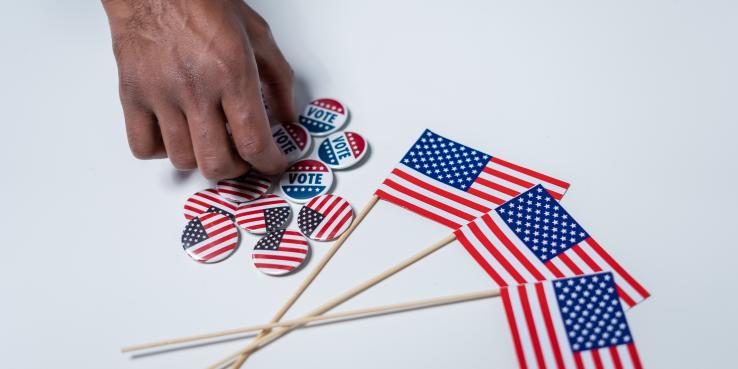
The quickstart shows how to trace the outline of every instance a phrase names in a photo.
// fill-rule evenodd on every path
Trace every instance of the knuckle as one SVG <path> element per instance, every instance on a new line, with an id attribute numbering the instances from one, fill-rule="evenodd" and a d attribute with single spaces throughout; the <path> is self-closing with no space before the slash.
<path id="1" fill-rule="evenodd" d="M 135 158 L 143 160 L 155 158 L 159 156 L 159 147 L 158 147 L 152 143 L 139 140 L 138 141 L 135 137 L 129 140 L 129 146 L 132 153 Z"/>
<path id="2" fill-rule="evenodd" d="M 262 17 L 258 15 L 254 14 L 251 20 L 253 28 L 252 27 L 252 32 L 254 32 L 258 35 L 262 36 L 271 34 L 271 30 L 270 26 L 266 20 Z"/>
<path id="3" fill-rule="evenodd" d="M 121 91 L 130 91 L 135 89 L 138 87 L 139 83 L 138 75 L 134 72 L 126 70 L 121 70 L 119 74 L 119 84 Z"/>
<path id="4" fill-rule="evenodd" d="M 203 68 L 190 63 L 186 63 L 177 67 L 173 72 L 169 83 L 171 83 L 175 90 L 175 94 L 179 95 L 186 102 L 196 103 L 205 100 L 207 93 L 206 77 Z"/>
<path id="5" fill-rule="evenodd" d="M 201 172 L 207 179 L 214 180 L 218 180 L 223 179 L 228 177 L 227 169 L 227 165 L 222 161 L 215 158 L 207 158 L 202 160 L 199 166 Z"/>
<path id="6" fill-rule="evenodd" d="M 238 70 L 241 64 L 238 58 L 234 56 L 228 57 L 222 57 L 214 58 L 211 62 L 212 65 L 210 69 L 211 74 L 218 79 L 227 81 L 229 76 L 235 75 Z"/>
<path id="7" fill-rule="evenodd" d="M 232 120 L 234 124 L 245 127 L 251 129 L 253 123 L 256 115 L 244 104 L 239 105 L 235 110 L 234 112 L 229 112 L 229 120 Z"/>
<path id="8" fill-rule="evenodd" d="M 238 152 L 245 157 L 251 157 L 258 156 L 266 152 L 267 148 L 267 143 L 262 140 L 258 139 L 254 137 L 247 137 L 247 138 L 239 140 L 240 141 L 236 144 Z"/>
<path id="9" fill-rule="evenodd" d="M 170 155 L 170 161 L 175 168 L 179 170 L 191 170 L 197 168 L 197 163 L 193 155 L 183 154 L 174 154 Z"/>
<path id="10" fill-rule="evenodd" d="M 196 130 L 191 134 L 201 134 L 204 126 L 207 121 L 207 117 L 208 107 L 203 101 L 194 100 L 189 102 L 185 107 L 187 121 L 190 123 L 190 130 Z"/>
<path id="11" fill-rule="evenodd" d="M 263 74 L 266 78 L 265 84 L 270 85 L 274 85 L 291 86 L 295 80 L 295 73 L 294 71 L 287 61 L 280 57 L 281 58 L 271 59 L 262 64 L 264 67 Z"/>
<path id="12" fill-rule="evenodd" d="M 123 103 L 139 104 L 142 100 L 142 94 L 140 93 L 142 89 L 140 79 L 138 74 L 132 71 L 121 71 L 119 74 L 119 94 Z"/>

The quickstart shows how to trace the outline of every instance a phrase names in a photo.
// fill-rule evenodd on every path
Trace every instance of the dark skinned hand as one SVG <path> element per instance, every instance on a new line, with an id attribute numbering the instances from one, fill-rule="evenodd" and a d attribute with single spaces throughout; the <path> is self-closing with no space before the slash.
<path id="1" fill-rule="evenodd" d="M 199 169 L 204 176 L 213 180 L 236 177 L 253 168 L 265 174 L 277 174 L 287 166 L 286 160 L 273 141 L 262 97 L 262 89 L 274 119 L 284 122 L 295 122 L 293 99 L 293 72 L 278 48 L 265 21 L 241 0 L 102 0 L 109 20 L 119 75 L 119 91 L 124 114 L 129 144 L 134 156 L 140 159 L 169 158 L 174 167 L 181 170 Z M 226 122 L 232 133 L 227 133 Z"/>

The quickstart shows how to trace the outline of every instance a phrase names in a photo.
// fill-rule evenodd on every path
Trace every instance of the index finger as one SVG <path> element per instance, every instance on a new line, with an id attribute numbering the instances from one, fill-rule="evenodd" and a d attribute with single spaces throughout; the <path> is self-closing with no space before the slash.
<path id="1" fill-rule="evenodd" d="M 287 159 L 277 146 L 272 137 L 271 129 L 263 103 L 259 86 L 258 76 L 249 84 L 244 84 L 223 92 L 222 106 L 232 133 L 232 137 L 236 148 L 240 156 L 258 171 L 264 174 L 277 174 L 283 171 L 287 165 Z"/>

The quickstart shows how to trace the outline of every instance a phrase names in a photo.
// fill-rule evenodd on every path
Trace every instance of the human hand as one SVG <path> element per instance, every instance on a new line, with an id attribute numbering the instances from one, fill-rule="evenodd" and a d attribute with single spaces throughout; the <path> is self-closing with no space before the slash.
<path id="1" fill-rule="evenodd" d="M 261 94 L 262 89 L 274 118 L 283 122 L 295 122 L 292 85 L 293 72 L 278 48 L 265 21 L 241 0 L 102 0 L 110 24 L 114 51 L 119 73 L 119 91 L 125 119 L 129 144 L 134 156 L 140 159 L 169 158 L 174 167 L 181 170 L 199 169 L 205 177 L 215 180 L 236 177 L 253 168 L 265 174 L 276 174 L 286 167 L 287 161 L 273 141 Z M 226 131 L 226 121 L 232 133 Z"/>

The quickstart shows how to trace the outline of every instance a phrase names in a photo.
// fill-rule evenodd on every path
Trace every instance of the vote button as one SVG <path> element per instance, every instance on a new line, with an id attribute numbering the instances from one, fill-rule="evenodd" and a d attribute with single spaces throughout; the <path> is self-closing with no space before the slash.
<path id="1" fill-rule="evenodd" d="M 330 191 L 333 181 L 333 174 L 331 169 L 324 163 L 318 160 L 310 159 L 305 159 L 292 164 L 285 172 L 281 178 L 280 183 L 280 187 L 285 196 L 289 200 L 298 203 L 304 203 L 314 197 L 325 194 Z"/>
<path id="2" fill-rule="evenodd" d="M 332 169 L 344 169 L 353 166 L 362 160 L 368 150 L 367 141 L 360 135 L 354 132 L 343 132 L 335 133 L 326 138 L 319 147 L 318 152 L 318 157 Z"/>
<path id="3" fill-rule="evenodd" d="M 287 158 L 289 163 L 292 163 L 302 158 L 309 151 L 312 139 L 308 131 L 302 125 L 289 123 L 282 124 L 274 124 L 271 128 L 273 139 L 282 152 Z"/>
<path id="4" fill-rule="evenodd" d="M 338 130 L 345 124 L 348 119 L 348 109 L 344 104 L 334 99 L 326 98 L 322 98 L 313 101 L 306 106 L 299 118 L 299 123 L 305 127 L 313 136 L 326 136 Z"/>

